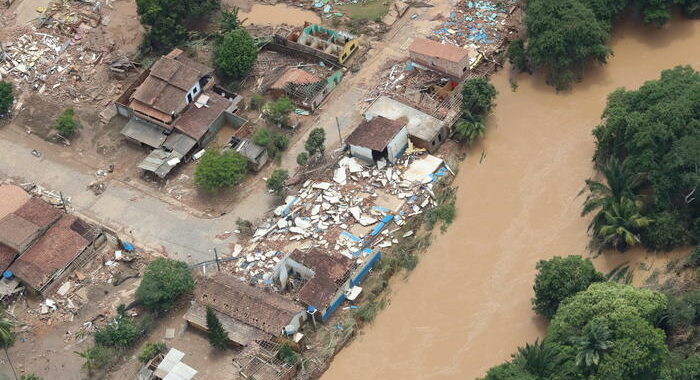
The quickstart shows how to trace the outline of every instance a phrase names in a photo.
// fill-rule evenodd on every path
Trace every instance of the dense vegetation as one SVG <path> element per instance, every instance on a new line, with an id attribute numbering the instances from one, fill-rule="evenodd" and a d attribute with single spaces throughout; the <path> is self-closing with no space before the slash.
<path id="1" fill-rule="evenodd" d="M 284 134 L 267 128 L 260 128 L 253 134 L 252 139 L 254 143 L 266 148 L 268 155 L 278 162 L 281 160 L 281 151 L 286 150 L 289 144 L 289 139 Z"/>
<path id="2" fill-rule="evenodd" d="M 12 84 L 4 81 L 0 81 L 0 117 L 2 117 L 7 113 L 8 113 L 14 101 L 13 91 Z"/>
<path id="3" fill-rule="evenodd" d="M 607 106 L 603 114 L 603 123 L 595 128 L 596 151 L 593 158 L 596 166 L 603 174 L 604 181 L 586 180 L 587 197 L 583 213 L 595 213 L 589 229 L 593 232 L 593 245 L 602 248 L 624 249 L 639 243 L 652 250 L 669 250 L 676 247 L 697 242 L 700 237 L 700 203 L 697 199 L 700 181 L 700 74 L 689 67 L 677 67 L 662 72 L 661 79 L 647 82 L 638 90 L 628 91 L 620 88 L 609 95 Z"/>
<path id="4" fill-rule="evenodd" d="M 258 49 L 252 37 L 243 29 L 236 29 L 226 33 L 221 41 L 216 47 L 214 53 L 214 64 L 223 74 L 231 78 L 239 79 L 243 77 L 250 69 L 257 60 Z"/>
<path id="5" fill-rule="evenodd" d="M 605 63 L 613 51 L 604 44 L 608 41 L 613 22 L 628 7 L 636 8 L 641 14 L 644 22 L 661 26 L 671 17 L 671 6 L 678 3 L 687 17 L 700 17 L 700 2 L 695 0 L 530 0 L 526 3 L 526 13 L 525 22 L 528 32 L 527 41 L 516 40 L 508 50 L 509 61 L 520 71 L 542 68 L 547 74 L 548 83 L 560 90 L 569 88 L 571 83 L 580 79 L 585 66 L 592 62 Z"/>
<path id="6" fill-rule="evenodd" d="M 164 51 L 174 47 L 187 39 L 188 32 L 184 25 L 186 21 L 206 15 L 219 8 L 219 2 L 216 0 L 136 0 L 137 10 L 141 22 L 146 28 L 147 32 L 142 43 L 144 48 L 156 51 Z"/>
<path id="7" fill-rule="evenodd" d="M 486 78 L 474 78 L 465 81 L 462 92 L 463 99 L 462 108 L 462 117 L 455 123 L 454 130 L 454 137 L 459 140 L 467 143 L 471 143 L 484 135 L 486 126 L 484 120 L 485 116 L 489 113 L 494 104 L 494 100 L 497 94 L 495 87 Z"/>
<path id="8" fill-rule="evenodd" d="M 194 280 L 190 271 L 186 264 L 182 262 L 163 258 L 159 258 L 149 263 L 144 273 L 143 278 L 136 292 L 136 300 L 147 309 L 157 313 L 167 311 L 175 302 L 180 295 L 192 291 L 194 287 Z"/>
<path id="9" fill-rule="evenodd" d="M 208 149 L 201 158 L 194 174 L 195 184 L 204 190 L 209 192 L 236 185 L 244 179 L 247 172 L 248 160 L 238 152 L 230 151 L 221 152 L 217 149 Z"/>

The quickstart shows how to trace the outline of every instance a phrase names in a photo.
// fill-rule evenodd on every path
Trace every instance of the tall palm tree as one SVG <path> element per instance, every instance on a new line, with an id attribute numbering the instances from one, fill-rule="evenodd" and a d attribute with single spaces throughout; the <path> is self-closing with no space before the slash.
<path id="1" fill-rule="evenodd" d="M 640 211 L 642 205 L 641 201 L 635 201 L 627 197 L 623 197 L 618 201 L 616 201 L 604 207 L 599 214 L 600 216 L 593 219 L 592 226 L 594 238 L 604 246 L 611 247 L 623 251 L 632 246 L 640 242 L 638 234 L 641 228 L 649 226 L 653 221 L 653 219 L 643 216 Z"/>
<path id="2" fill-rule="evenodd" d="M 585 215 L 594 211 L 602 209 L 609 205 L 615 201 L 619 201 L 622 197 L 637 198 L 635 192 L 644 179 L 644 175 L 634 172 L 629 166 L 626 161 L 621 161 L 613 157 L 602 166 L 601 170 L 605 178 L 605 183 L 591 179 L 585 180 L 586 186 L 580 191 L 579 195 L 588 190 L 588 195 L 584 203 L 582 215 Z"/>
<path id="3" fill-rule="evenodd" d="M 598 323 L 594 323 L 585 327 L 583 335 L 571 338 L 571 342 L 577 347 L 578 351 L 576 358 L 576 362 L 577 366 L 584 368 L 588 370 L 595 369 L 598 365 L 603 354 L 609 350 L 613 346 L 613 342 L 610 340 L 611 334 L 607 327 Z"/>
<path id="4" fill-rule="evenodd" d="M 482 117 L 478 115 L 474 115 L 470 113 L 467 113 L 456 122 L 454 130 L 455 130 L 454 135 L 459 141 L 464 141 L 470 144 L 477 139 L 484 137 L 486 126 Z"/>
<path id="5" fill-rule="evenodd" d="M 0 310 L 0 345 L 4 349 L 6 356 L 14 375 L 15 379 L 17 379 L 17 375 L 11 360 L 8 352 L 8 348 L 14 344 L 15 340 L 15 335 L 13 331 L 13 327 L 15 326 L 15 323 L 9 320 L 3 310 Z"/>
<path id="6" fill-rule="evenodd" d="M 562 364 L 565 360 L 557 348 L 538 339 L 531 346 L 528 342 L 524 347 L 518 347 L 517 353 L 513 355 L 513 362 L 518 365 L 530 374 L 542 378 L 547 378 L 559 372 L 563 368 Z"/>

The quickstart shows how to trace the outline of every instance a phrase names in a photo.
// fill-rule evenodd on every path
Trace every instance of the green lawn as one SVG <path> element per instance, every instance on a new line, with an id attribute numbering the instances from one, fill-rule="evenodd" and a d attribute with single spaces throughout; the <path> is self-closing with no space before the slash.
<path id="1" fill-rule="evenodd" d="M 336 9 L 354 20 L 380 20 L 388 13 L 391 2 L 386 0 L 368 0 L 363 3 L 359 0 L 357 4 L 348 3 L 347 5 L 337 6 Z"/>

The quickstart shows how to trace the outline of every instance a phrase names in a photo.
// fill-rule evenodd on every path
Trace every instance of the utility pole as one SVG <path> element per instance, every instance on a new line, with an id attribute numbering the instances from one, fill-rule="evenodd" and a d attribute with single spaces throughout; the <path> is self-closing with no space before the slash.
<path id="1" fill-rule="evenodd" d="M 336 117 L 336 124 L 339 137 L 339 141 L 340 141 L 342 147 L 342 145 L 343 141 L 340 129 L 338 117 Z"/>
<path id="2" fill-rule="evenodd" d="M 218 255 L 216 248 L 213 249 L 215 255 L 215 259 L 217 268 L 217 271 L 220 271 L 220 266 L 219 262 Z"/>

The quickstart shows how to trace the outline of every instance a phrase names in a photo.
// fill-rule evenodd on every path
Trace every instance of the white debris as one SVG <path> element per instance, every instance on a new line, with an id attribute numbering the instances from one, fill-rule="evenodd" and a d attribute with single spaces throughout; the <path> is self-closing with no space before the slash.
<path id="1" fill-rule="evenodd" d="M 340 167 L 336 169 L 334 173 L 333 180 L 337 183 L 341 185 L 345 185 L 346 183 L 347 177 L 345 169 L 345 167 Z"/>
<path id="2" fill-rule="evenodd" d="M 363 168 L 361 164 L 353 157 L 352 157 L 348 159 L 347 164 L 350 173 L 358 173 L 363 171 Z"/>
<path id="3" fill-rule="evenodd" d="M 242 251 L 243 249 L 242 245 L 238 244 L 235 244 L 234 249 L 232 255 L 233 257 L 237 257 Z"/>
<path id="4" fill-rule="evenodd" d="M 405 233 L 401 236 L 404 238 L 406 238 L 412 236 L 414 233 L 414 231 L 409 231 Z"/>
<path id="5" fill-rule="evenodd" d="M 72 284 L 72 282 L 71 281 L 67 281 L 61 285 L 57 291 L 57 294 L 61 296 L 65 296 L 70 291 Z"/>
<path id="6" fill-rule="evenodd" d="M 327 182 L 322 182 L 318 183 L 314 183 L 312 187 L 314 189 L 327 190 L 331 188 L 332 184 Z"/>
<path id="7" fill-rule="evenodd" d="M 378 161 L 377 162 L 377 168 L 380 170 L 386 167 L 387 165 L 386 161 L 383 158 Z"/>
<path id="8" fill-rule="evenodd" d="M 303 229 L 307 229 L 311 227 L 312 226 L 311 222 L 299 217 L 296 217 L 294 220 L 294 224 L 298 227 L 302 228 Z"/>

